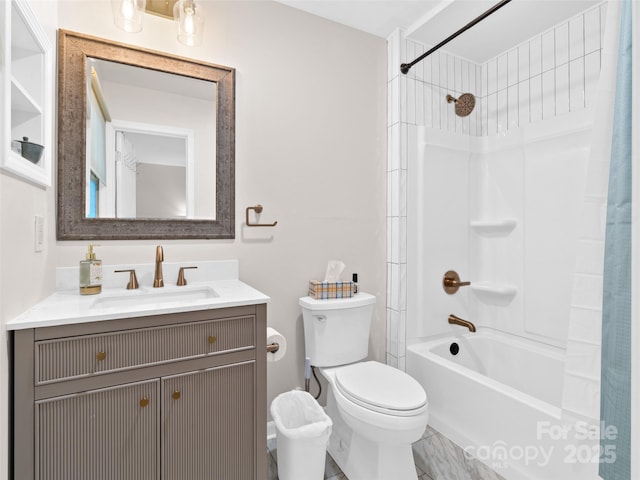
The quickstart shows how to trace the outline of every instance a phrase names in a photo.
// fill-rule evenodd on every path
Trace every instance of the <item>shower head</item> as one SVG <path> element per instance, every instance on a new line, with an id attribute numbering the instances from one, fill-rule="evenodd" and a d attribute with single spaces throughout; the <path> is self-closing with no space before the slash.
<path id="1" fill-rule="evenodd" d="M 465 93 L 458 97 L 457 99 L 450 95 L 447 95 L 446 98 L 448 103 L 455 102 L 455 114 L 461 117 L 465 117 L 469 115 L 473 110 L 475 106 L 475 98 L 473 94 L 469 93 Z"/>

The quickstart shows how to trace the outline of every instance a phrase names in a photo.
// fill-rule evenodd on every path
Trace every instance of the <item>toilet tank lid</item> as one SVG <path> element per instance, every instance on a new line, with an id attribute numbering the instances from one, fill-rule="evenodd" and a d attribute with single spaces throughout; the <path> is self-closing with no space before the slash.
<path id="1" fill-rule="evenodd" d="M 317 300 L 307 296 L 299 299 L 299 305 L 310 310 L 328 310 L 354 308 L 376 303 L 376 296 L 363 292 L 359 292 L 352 297 L 340 299 L 325 299 Z"/>

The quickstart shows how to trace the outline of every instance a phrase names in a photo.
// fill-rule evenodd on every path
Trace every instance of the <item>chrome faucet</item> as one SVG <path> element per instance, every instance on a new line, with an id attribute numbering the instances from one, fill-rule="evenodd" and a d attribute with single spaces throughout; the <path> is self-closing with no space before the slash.
<path id="1" fill-rule="evenodd" d="M 454 324 L 466 327 L 468 328 L 470 332 L 476 332 L 476 328 L 474 324 L 471 322 L 460 318 L 453 314 L 450 314 L 448 318 L 448 323 L 450 324 Z"/>
<path id="2" fill-rule="evenodd" d="M 164 287 L 162 267 L 162 263 L 164 260 L 163 250 L 162 246 L 157 246 L 156 251 L 155 270 L 153 288 Z"/>

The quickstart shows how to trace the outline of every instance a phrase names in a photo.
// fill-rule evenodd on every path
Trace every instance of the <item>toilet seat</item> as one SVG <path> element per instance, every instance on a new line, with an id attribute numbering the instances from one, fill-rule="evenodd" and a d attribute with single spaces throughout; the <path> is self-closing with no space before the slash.
<path id="1" fill-rule="evenodd" d="M 419 383 L 406 373 L 384 364 L 372 361 L 353 364 L 338 368 L 335 370 L 336 388 L 349 400 L 367 409 L 393 416 L 413 416 L 421 414 L 427 407 L 427 399 L 425 391 Z"/>

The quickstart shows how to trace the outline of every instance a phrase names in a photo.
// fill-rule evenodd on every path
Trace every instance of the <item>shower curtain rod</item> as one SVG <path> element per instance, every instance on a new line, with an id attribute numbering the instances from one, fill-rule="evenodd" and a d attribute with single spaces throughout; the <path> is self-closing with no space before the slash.
<path id="1" fill-rule="evenodd" d="M 403 74 L 407 74 L 412 66 L 419 62 L 461 34 L 486 18 L 508 3 L 513 0 L 503 0 L 492 7 L 457 31 L 410 63 L 406 64 L 406 63 L 401 64 L 400 69 Z"/>

